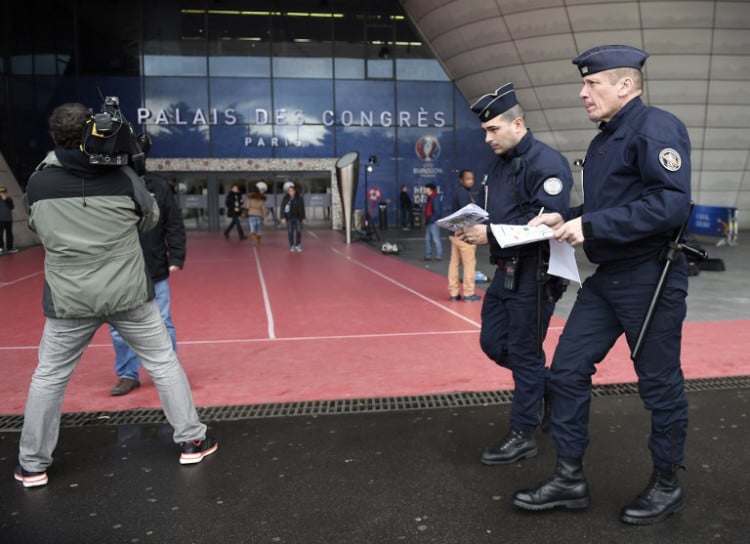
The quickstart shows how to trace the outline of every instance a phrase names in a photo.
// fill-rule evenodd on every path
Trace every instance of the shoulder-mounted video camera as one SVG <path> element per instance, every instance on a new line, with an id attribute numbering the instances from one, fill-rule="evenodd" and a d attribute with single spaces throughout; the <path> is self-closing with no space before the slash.
<path id="1" fill-rule="evenodd" d="M 81 147 L 82 151 L 88 155 L 90 164 L 112 166 L 122 166 L 130 164 L 140 176 L 145 173 L 145 155 L 149 150 L 151 143 L 150 137 L 145 133 L 137 137 L 132 126 L 126 119 L 120 109 L 118 96 L 106 96 L 100 112 L 95 114 L 87 120 L 83 133 Z"/>

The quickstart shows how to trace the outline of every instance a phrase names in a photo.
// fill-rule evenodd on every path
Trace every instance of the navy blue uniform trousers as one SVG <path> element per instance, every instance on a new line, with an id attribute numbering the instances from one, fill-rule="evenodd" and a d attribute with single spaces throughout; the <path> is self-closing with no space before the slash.
<path id="1" fill-rule="evenodd" d="M 514 392 L 511 410 L 511 428 L 523 431 L 533 430 L 540 423 L 541 401 L 549 374 L 545 364 L 545 355 L 536 356 L 536 331 L 537 297 L 536 258 L 521 259 L 517 290 L 512 292 L 503 287 L 505 276 L 502 266 L 498 268 L 486 293 L 482 308 L 481 319 L 480 345 L 485 354 L 499 365 L 511 370 L 514 382 Z M 546 333 L 555 303 L 543 301 L 543 336 Z"/>
<path id="2" fill-rule="evenodd" d="M 584 282 L 563 331 L 551 365 L 550 387 L 552 394 L 552 429 L 558 456 L 582 458 L 589 441 L 588 429 L 592 382 L 591 377 L 596 371 L 595 365 L 602 361 L 619 336 L 624 332 L 629 348 L 633 348 L 664 262 L 653 259 L 623 271 L 607 271 L 601 267 Z M 680 360 L 682 325 L 686 313 L 687 267 L 684 255 L 672 267 L 641 354 L 634 363 L 639 393 L 646 409 L 650 411 L 652 424 L 649 445 L 655 468 L 666 470 L 682 463 L 688 417 L 688 404 L 684 391 L 684 381 Z M 628 364 L 629 360 L 616 363 Z"/>

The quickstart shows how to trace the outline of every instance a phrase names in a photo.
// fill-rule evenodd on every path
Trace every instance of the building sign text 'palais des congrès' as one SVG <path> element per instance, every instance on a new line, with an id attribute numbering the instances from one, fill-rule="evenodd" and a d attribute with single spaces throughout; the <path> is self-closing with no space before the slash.
<path id="1" fill-rule="evenodd" d="M 273 110 L 255 108 L 253 122 L 248 126 L 280 126 L 297 127 L 315 125 L 329 127 L 336 125 L 347 127 L 381 127 L 386 128 L 396 126 L 402 128 L 412 127 L 423 128 L 434 127 L 438 128 L 446 126 L 445 113 L 441 111 L 431 112 L 421 107 L 417 112 L 405 111 L 392 112 L 388 111 L 359 111 L 345 110 L 338 112 L 331 110 L 324 110 L 320 116 L 320 123 L 309 123 L 303 110 L 289 110 L 284 108 Z M 186 111 L 176 108 L 153 111 L 148 108 L 138 108 L 137 113 L 138 124 L 169 126 L 235 125 L 241 122 L 236 109 L 219 110 L 215 108 L 205 110 L 201 108 Z M 275 137 L 245 136 L 244 147 L 264 147 L 295 146 L 300 147 L 306 143 L 299 139 L 293 140 Z"/>

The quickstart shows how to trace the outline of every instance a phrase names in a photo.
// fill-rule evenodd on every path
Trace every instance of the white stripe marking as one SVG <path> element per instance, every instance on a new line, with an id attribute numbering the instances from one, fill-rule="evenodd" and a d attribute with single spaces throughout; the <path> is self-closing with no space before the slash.
<path id="1" fill-rule="evenodd" d="M 398 337 L 432 335 L 477 334 L 479 331 L 472 329 L 470 330 L 440 331 L 412 332 L 394 333 L 377 333 L 366 334 L 344 335 L 311 336 L 301 337 L 274 338 L 272 339 L 264 338 L 248 338 L 217 340 L 179 340 L 179 346 L 188 345 L 232 344 L 253 343 L 274 341 L 291 341 L 295 342 L 299 341 L 336 340 Z M 29 350 L 35 350 L 39 347 L 36 345 L 32 346 L 0 346 L 0 351 Z M 111 348 L 111 343 L 103 344 L 91 344 L 87 347 L 96 348 Z M 549 327 L 549 330 L 563 330 L 562 326 L 558 327 Z"/>
<path id="2" fill-rule="evenodd" d="M 334 248 L 331 248 L 334 252 L 355 264 L 363 268 L 405 290 L 411 293 L 433 305 L 481 329 L 481 324 L 464 316 L 428 297 L 404 285 L 399 282 L 343 253 Z"/>
<path id="3" fill-rule="evenodd" d="M 442 331 L 407 332 L 395 333 L 379 333 L 344 335 L 307 336 L 280 338 L 246 338 L 215 340 L 179 340 L 179 346 L 189 345 L 234 344 L 266 342 L 273 341 L 294 341 L 340 340 L 355 339 L 400 337 L 434 335 L 476 334 L 480 331 L 474 329 L 468 330 Z M 39 346 L 8 346 L 4 347 L 0 346 L 0 351 L 25 350 L 36 350 Z M 91 344 L 87 347 L 96 348 L 111 348 L 111 343 L 103 344 Z"/>
<path id="4" fill-rule="evenodd" d="M 43 271 L 39 271 L 8 282 L 0 283 L 0 288 L 12 285 L 33 277 L 43 274 Z"/>
<path id="5" fill-rule="evenodd" d="M 268 335 L 269 339 L 276 339 L 275 330 L 274 319 L 269 296 L 258 252 L 256 247 L 253 247 L 253 251 L 259 276 L 267 319 L 268 327 Z"/>

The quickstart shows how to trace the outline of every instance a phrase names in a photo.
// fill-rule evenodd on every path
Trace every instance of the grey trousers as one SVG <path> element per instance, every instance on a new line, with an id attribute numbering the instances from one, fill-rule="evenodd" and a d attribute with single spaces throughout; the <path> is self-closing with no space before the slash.
<path id="1" fill-rule="evenodd" d="M 24 422 L 20 441 L 19 462 L 24 469 L 33 472 L 43 472 L 52 462 L 52 453 L 58 441 L 61 411 L 65 389 L 75 367 L 98 328 L 105 322 L 111 323 L 139 357 L 154 383 L 167 419 L 174 429 L 173 439 L 176 443 L 192 440 L 204 440 L 207 427 L 199 420 L 188 381 L 175 352 L 156 303 L 152 300 L 134 309 L 103 318 L 61 319 L 47 318 L 39 349 L 39 363 L 32 377 L 25 409 Z"/>

